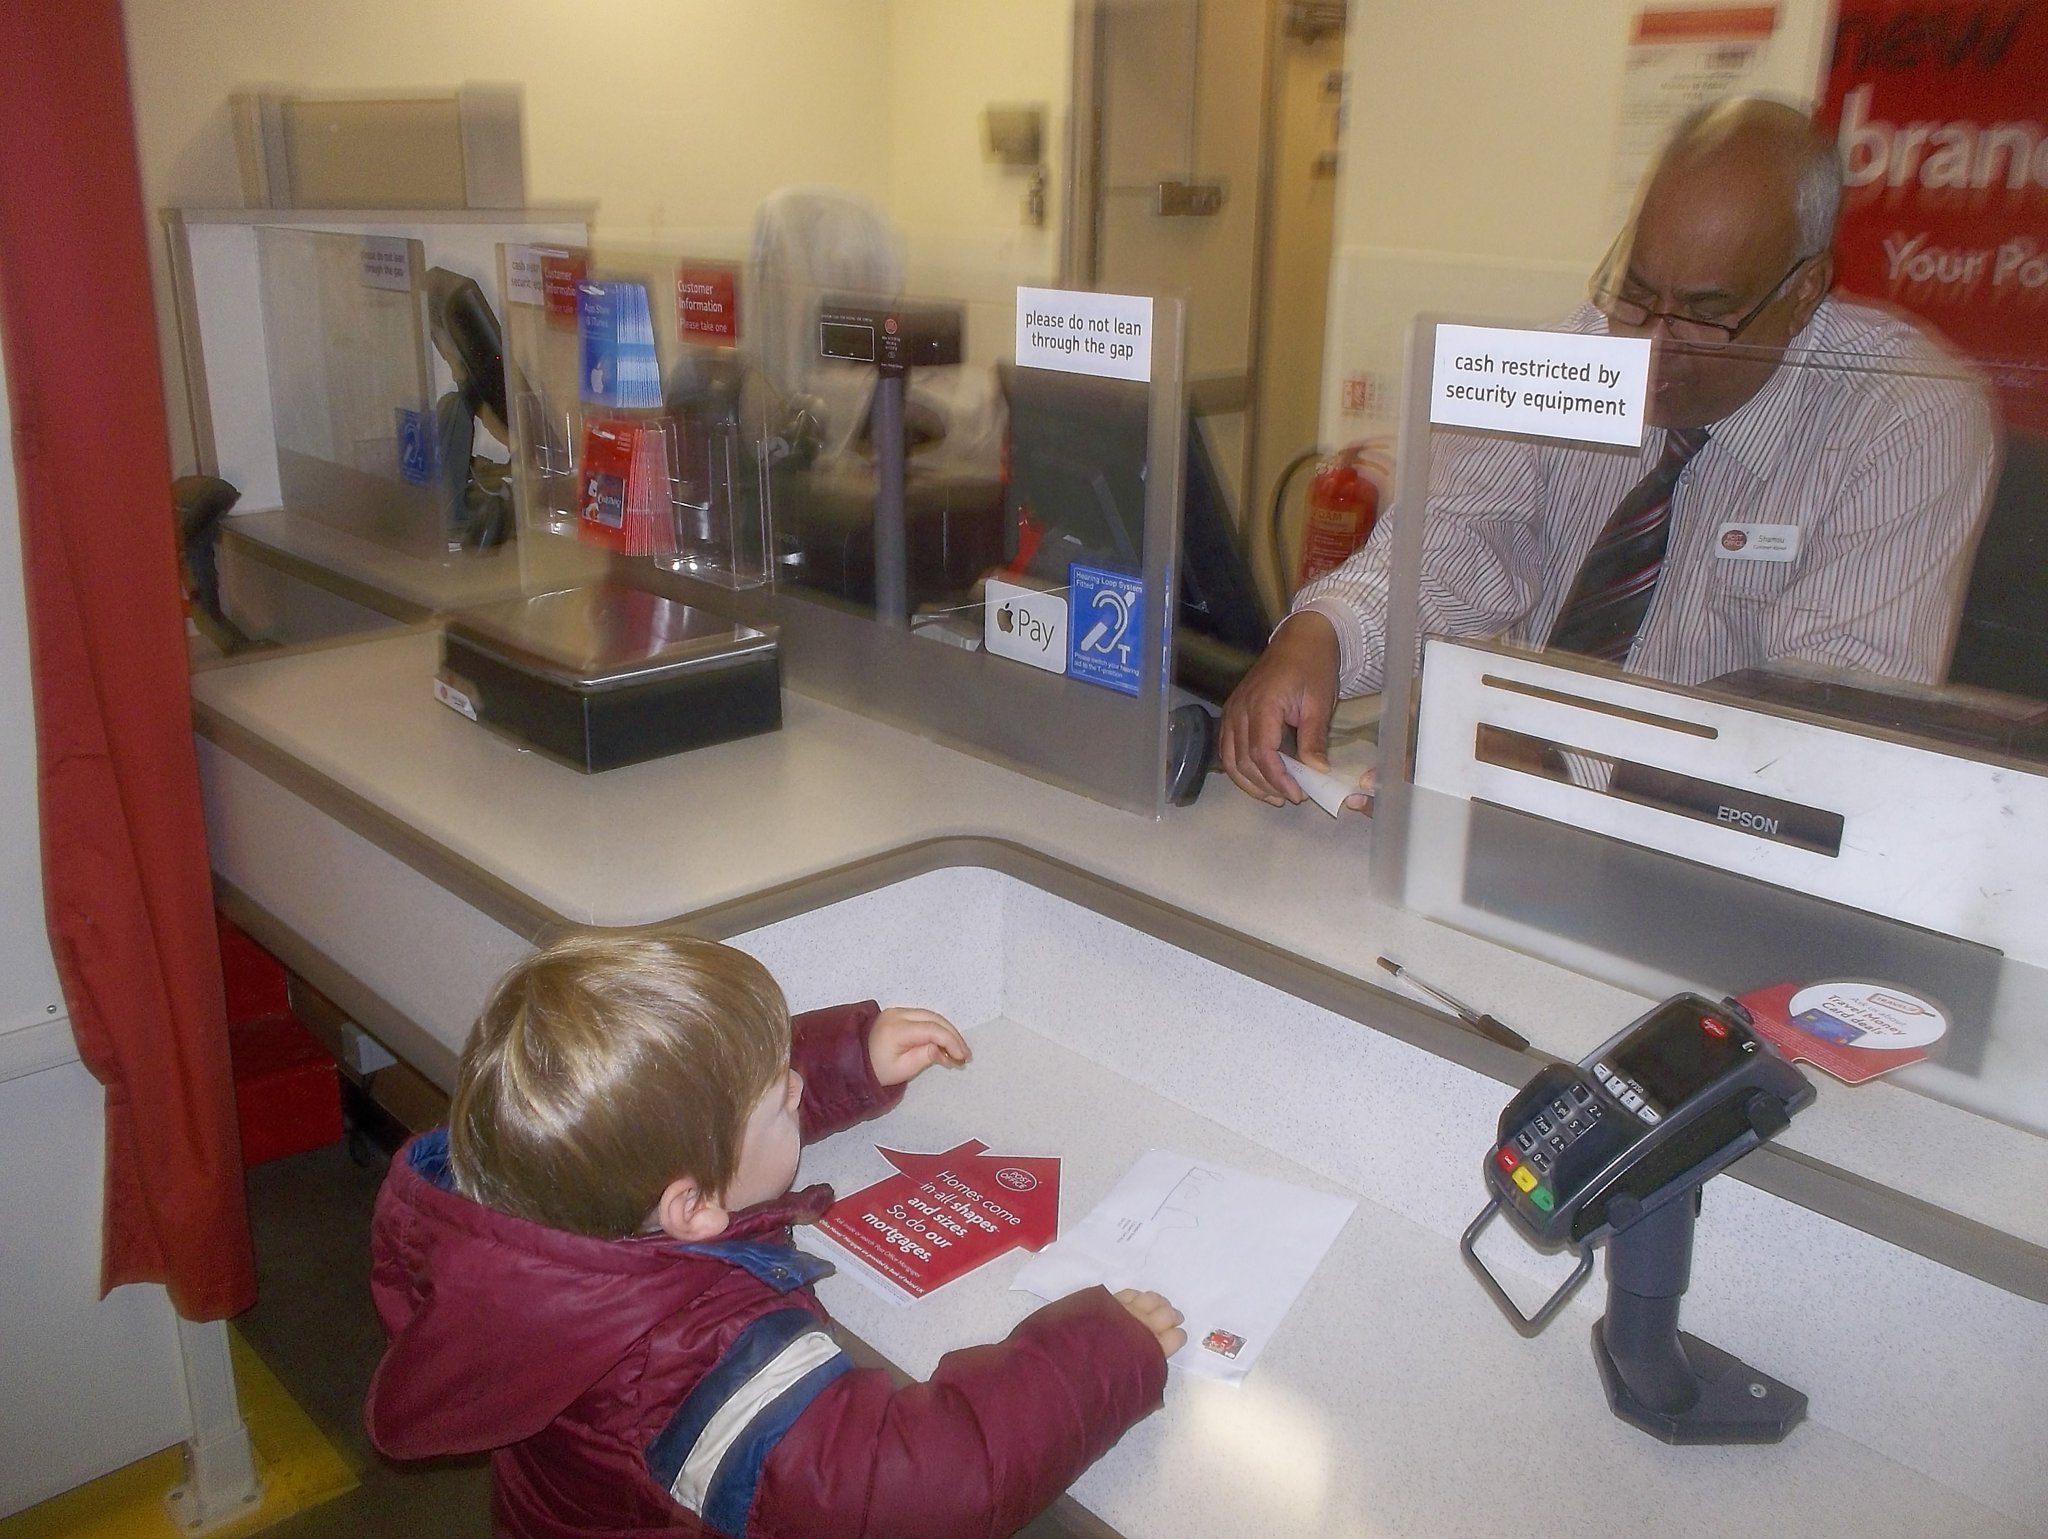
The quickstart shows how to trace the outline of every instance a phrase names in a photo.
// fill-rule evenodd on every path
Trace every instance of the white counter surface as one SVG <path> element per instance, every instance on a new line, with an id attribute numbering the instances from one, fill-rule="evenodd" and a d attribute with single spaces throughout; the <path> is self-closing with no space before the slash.
<path id="1" fill-rule="evenodd" d="M 1072 1227 L 1148 1147 L 1167 1149 L 1360 1200 L 1357 1210 L 1242 1386 L 1170 1374 L 1164 1410 L 1138 1425 L 1073 1487 L 1074 1497 L 1131 1539 L 1208 1535 L 1311 1536 L 1487 1536 L 1566 1532 L 1665 1539 L 1797 1534 L 1809 1539 L 2020 1538 L 2026 1527 L 1821 1423 L 1818 1413 L 1774 1447 L 1670 1448 L 1610 1415 L 1587 1346 L 1599 1288 L 1531 1341 L 1512 1331 L 1441 1235 L 1172 1102 L 1017 1023 L 998 1019 L 969 1034 L 977 1059 L 966 1071 L 924 1074 L 898 1110 L 806 1150 L 800 1180 L 829 1180 L 842 1196 L 891 1173 L 874 1147 L 939 1151 L 976 1136 L 1000 1153 L 1061 1155 L 1062 1229 Z M 842 1272 L 817 1288 L 836 1319 L 910 1373 L 928 1376 L 944 1349 L 1002 1336 L 1039 1302 L 1008 1287 L 1024 1257 L 1015 1251 L 910 1307 L 894 1307 Z"/>
<path id="2" fill-rule="evenodd" d="M 783 731 L 591 777 L 580 775 L 490 734 L 432 699 L 438 634 L 408 630 L 211 670 L 193 680 L 202 733 L 258 768 L 275 758 L 554 915 L 580 923 L 619 927 L 684 916 L 923 842 L 961 835 L 1011 842 L 1308 962 L 1376 984 L 1375 957 L 1383 953 L 1520 1029 L 1541 1049 L 1576 1059 L 1638 1013 L 1649 1001 L 1379 902 L 1367 890 L 1373 828 L 1363 817 L 1332 820 L 1312 805 L 1271 810 L 1214 778 L 1198 803 L 1154 821 L 1128 814 L 787 690 Z M 1850 1089 L 1822 1079 L 1820 1100 L 1780 1140 L 1786 1148 L 2038 1246 L 2048 1245 L 2048 1141 L 1881 1083 Z"/>

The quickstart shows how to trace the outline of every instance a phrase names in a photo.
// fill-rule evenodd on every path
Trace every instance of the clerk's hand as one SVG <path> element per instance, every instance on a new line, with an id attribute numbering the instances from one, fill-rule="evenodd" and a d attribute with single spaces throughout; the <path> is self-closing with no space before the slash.
<path id="1" fill-rule="evenodd" d="M 1186 1333 L 1180 1327 L 1185 1317 L 1160 1295 L 1154 1292 L 1125 1289 L 1114 1294 L 1115 1300 L 1154 1335 L 1164 1355 L 1170 1357 L 1186 1344 Z"/>
<path id="2" fill-rule="evenodd" d="M 961 1033 L 944 1017 L 929 1009 L 900 1007 L 882 1010 L 871 1027 L 867 1048 L 877 1081 L 885 1087 L 905 1083 L 933 1065 L 942 1062 L 952 1067 L 964 1066 L 973 1056 Z"/>
<path id="3" fill-rule="evenodd" d="M 1343 804 L 1346 808 L 1364 813 L 1370 816 L 1373 811 L 1377 782 L 1377 765 L 1365 768 L 1360 776 L 1357 790 L 1346 797 Z"/>
<path id="4" fill-rule="evenodd" d="M 1337 634 L 1327 619 L 1311 610 L 1291 616 L 1273 636 L 1267 647 L 1224 706 L 1220 756 L 1224 770 L 1242 791 L 1275 806 L 1301 802 L 1305 795 L 1280 760 L 1282 733 L 1289 725 L 1296 730 L 1298 759 L 1319 770 L 1326 770 L 1329 726 L 1336 699 L 1339 669 Z"/>

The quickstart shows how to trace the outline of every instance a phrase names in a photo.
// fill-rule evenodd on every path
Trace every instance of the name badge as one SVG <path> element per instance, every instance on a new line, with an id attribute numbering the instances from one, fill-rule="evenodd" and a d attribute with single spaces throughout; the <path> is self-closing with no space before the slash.
<path id="1" fill-rule="evenodd" d="M 1798 525 L 1784 524 L 1727 522 L 1720 525 L 1716 532 L 1716 556 L 1722 559 L 1785 562 L 1795 559 L 1799 551 L 1801 530 Z"/>

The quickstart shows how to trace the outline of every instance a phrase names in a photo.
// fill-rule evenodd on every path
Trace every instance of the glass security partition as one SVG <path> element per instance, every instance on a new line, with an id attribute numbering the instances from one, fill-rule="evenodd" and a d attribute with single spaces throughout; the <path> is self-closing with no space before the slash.
<path id="1" fill-rule="evenodd" d="M 1983 376 L 1872 310 L 1856 316 L 1858 348 L 1765 355 L 1661 341 L 1634 401 L 1611 339 L 1419 322 L 1412 344 L 1398 513 L 1376 536 L 1388 616 L 1377 882 L 1411 906 L 1631 988 L 1741 993 L 1781 981 L 1847 977 L 1895 982 L 1940 1003 L 1949 1034 L 1898 1081 L 2039 1133 L 2048 1131 L 2048 1061 L 2036 1004 L 2048 965 L 2048 886 L 2037 854 L 2048 835 L 2048 676 L 2039 667 L 2043 591 L 2035 436 L 2001 423 Z M 1749 402 L 1698 436 L 1674 425 L 1671 392 L 1761 368 Z"/>
<path id="2" fill-rule="evenodd" d="M 265 228 L 256 232 L 282 508 L 392 548 L 433 557 L 459 547 L 460 530 L 439 491 L 437 434 L 427 366 L 425 278 L 420 241 L 399 237 L 371 237 L 289 228 Z"/>
<path id="3" fill-rule="evenodd" d="M 632 242 L 502 252 L 510 371 L 519 381 L 513 412 L 521 539 L 569 541 L 610 553 L 614 574 L 778 632 L 788 681 L 797 688 L 1023 768 L 1122 807 L 1153 814 L 1163 806 L 1170 615 L 1177 585 L 1187 441 L 1177 301 L 1026 288 L 957 300 L 903 293 L 892 236 L 861 198 L 810 190 L 776 197 L 763 210 L 752 259 L 736 262 Z"/>
<path id="4" fill-rule="evenodd" d="M 562 542 L 519 542 L 511 510 L 496 251 L 506 241 L 561 241 L 587 232 L 587 206 L 536 209 L 326 213 L 263 209 L 179 210 L 165 214 L 200 472 L 231 489 L 232 513 L 217 526 L 219 585 L 196 596 L 256 641 L 305 641 L 408 621 L 602 575 L 603 558 Z"/>

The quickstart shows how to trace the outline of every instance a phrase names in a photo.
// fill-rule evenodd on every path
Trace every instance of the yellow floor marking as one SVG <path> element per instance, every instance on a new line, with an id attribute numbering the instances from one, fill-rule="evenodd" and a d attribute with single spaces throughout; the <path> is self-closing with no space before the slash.
<path id="1" fill-rule="evenodd" d="M 263 1504 L 235 1523 L 211 1531 L 208 1539 L 242 1539 L 357 1486 L 357 1475 L 242 1338 L 230 1328 L 231 1355 L 240 1402 L 264 1481 Z M 0 1521 L 0 1539 L 187 1539 L 164 1506 L 164 1496 L 184 1479 L 181 1451 L 172 1447 Z"/>

